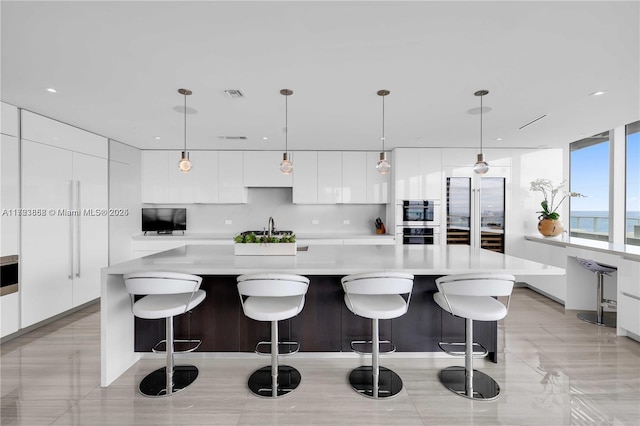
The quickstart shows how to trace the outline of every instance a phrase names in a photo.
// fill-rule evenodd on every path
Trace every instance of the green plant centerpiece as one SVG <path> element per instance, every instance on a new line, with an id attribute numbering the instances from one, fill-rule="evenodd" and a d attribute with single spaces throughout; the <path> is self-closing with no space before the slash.
<path id="1" fill-rule="evenodd" d="M 235 255 L 296 255 L 297 247 L 295 234 L 270 235 L 264 234 L 261 235 L 254 232 L 244 232 L 237 235 L 233 238 L 235 243 L 234 251 Z"/>
<path id="2" fill-rule="evenodd" d="M 539 213 L 538 220 L 538 229 L 541 234 L 545 236 L 555 236 L 560 235 L 563 231 L 563 227 L 559 219 L 560 216 L 557 210 L 566 198 L 575 197 L 586 197 L 582 194 L 577 192 L 562 191 L 565 181 L 563 181 L 556 185 L 550 179 L 538 179 L 530 183 L 530 191 L 538 191 L 543 193 L 544 200 L 541 203 L 542 210 L 535 213 Z"/>

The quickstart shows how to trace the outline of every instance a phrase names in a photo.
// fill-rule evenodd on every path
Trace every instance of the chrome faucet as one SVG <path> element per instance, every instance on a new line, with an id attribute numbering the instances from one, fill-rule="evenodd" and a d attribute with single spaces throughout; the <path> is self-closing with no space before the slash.
<path id="1" fill-rule="evenodd" d="M 269 217 L 268 224 L 268 237 L 271 238 L 273 232 L 275 232 L 275 222 L 273 218 L 274 217 Z"/>

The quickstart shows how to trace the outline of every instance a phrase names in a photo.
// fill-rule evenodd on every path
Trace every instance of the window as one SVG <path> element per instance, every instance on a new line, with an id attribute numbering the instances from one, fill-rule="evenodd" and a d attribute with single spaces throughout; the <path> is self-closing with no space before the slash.
<path id="1" fill-rule="evenodd" d="M 608 241 L 610 232 L 609 192 L 610 174 L 610 150 L 609 131 L 602 133 L 570 144 L 570 187 L 572 192 L 576 192 L 586 195 L 585 199 L 577 197 L 570 200 L 570 222 L 569 227 L 571 236 Z"/>
<path id="2" fill-rule="evenodd" d="M 625 228 L 625 244 L 640 245 L 640 120 L 626 126 L 626 205 Z"/>

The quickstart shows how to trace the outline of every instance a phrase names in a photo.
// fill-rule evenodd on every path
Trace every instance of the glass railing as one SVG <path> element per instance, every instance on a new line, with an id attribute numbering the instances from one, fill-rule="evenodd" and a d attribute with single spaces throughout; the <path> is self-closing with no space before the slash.
<path id="1" fill-rule="evenodd" d="M 608 241 L 609 229 L 609 217 L 582 215 L 572 215 L 570 218 L 570 235 L 577 237 L 586 238 L 604 241 Z M 640 245 L 640 218 L 626 218 L 626 243 L 633 245 Z"/>

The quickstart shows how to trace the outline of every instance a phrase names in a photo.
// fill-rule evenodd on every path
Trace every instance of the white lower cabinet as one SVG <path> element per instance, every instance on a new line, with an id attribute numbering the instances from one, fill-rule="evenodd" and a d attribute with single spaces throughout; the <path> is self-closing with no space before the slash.
<path id="1" fill-rule="evenodd" d="M 617 273 L 618 277 L 618 312 L 617 323 L 620 334 L 627 334 L 624 332 L 630 332 L 640 337 L 640 262 L 627 259 L 622 259 Z"/>
<path id="2" fill-rule="evenodd" d="M 108 217 L 102 213 L 108 206 L 107 181 L 107 160 L 51 146 L 22 140 L 22 208 L 39 213 L 22 217 L 21 272 L 21 327 L 26 327 L 94 299 L 100 297 L 100 269 L 108 264 Z"/>

